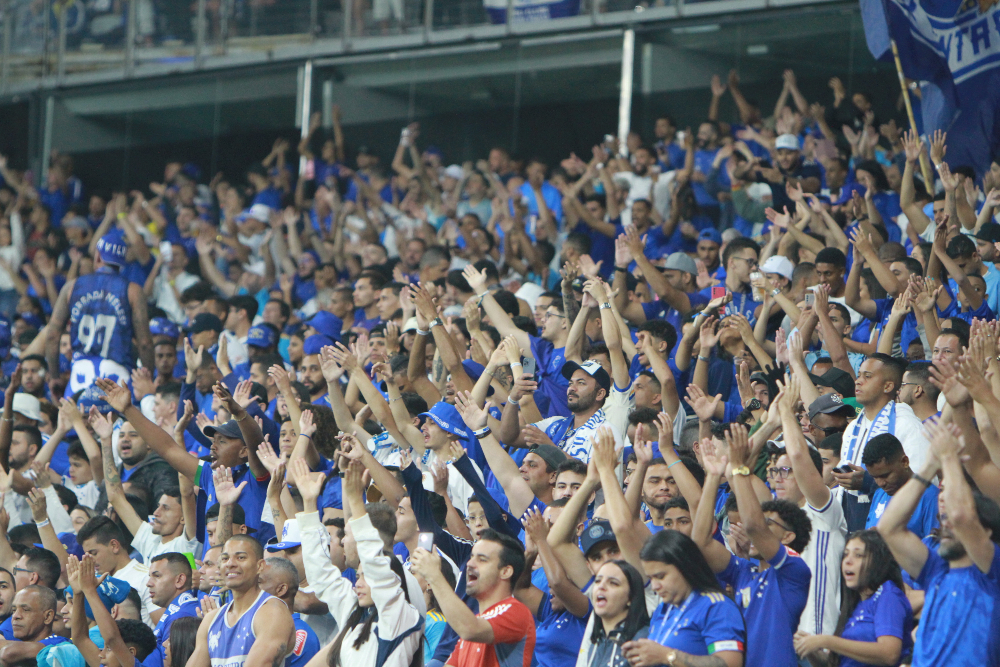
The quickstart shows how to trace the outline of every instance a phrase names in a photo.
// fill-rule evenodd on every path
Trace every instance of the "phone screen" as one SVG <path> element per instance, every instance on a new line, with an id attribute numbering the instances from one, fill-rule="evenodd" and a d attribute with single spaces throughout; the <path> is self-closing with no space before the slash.
<path id="1" fill-rule="evenodd" d="M 422 548 L 429 552 L 432 551 L 434 542 L 434 534 L 429 532 L 423 532 L 418 534 L 418 548 Z"/>

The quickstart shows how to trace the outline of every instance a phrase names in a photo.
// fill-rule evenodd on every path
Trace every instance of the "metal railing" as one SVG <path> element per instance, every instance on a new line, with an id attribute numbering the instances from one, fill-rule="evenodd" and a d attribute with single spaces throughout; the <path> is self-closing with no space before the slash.
<path id="1" fill-rule="evenodd" d="M 544 3 L 540 0 L 195 0 L 169 0 L 154 5 L 154 0 L 0 0 L 0 95 L 46 87 L 62 86 L 143 76 L 364 51 L 383 51 L 494 38 L 514 34 L 539 34 L 728 13 L 835 2 L 843 0 L 652 0 L 562 0 Z"/>

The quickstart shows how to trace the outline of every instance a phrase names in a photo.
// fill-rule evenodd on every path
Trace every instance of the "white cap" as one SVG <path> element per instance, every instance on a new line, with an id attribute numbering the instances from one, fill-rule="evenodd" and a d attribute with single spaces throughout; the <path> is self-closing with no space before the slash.
<path id="1" fill-rule="evenodd" d="M 253 218 L 266 223 L 270 220 L 271 209 L 267 205 L 258 203 L 251 206 L 248 212 L 248 217 Z"/>
<path id="2" fill-rule="evenodd" d="M 14 395 L 13 404 L 13 411 L 20 414 L 29 419 L 41 422 L 40 402 L 38 398 L 29 394 L 23 393 L 18 393 Z"/>
<path id="3" fill-rule="evenodd" d="M 792 281 L 794 266 L 788 258 L 780 255 L 771 255 L 760 267 L 760 271 L 764 273 L 772 273 L 780 275 Z"/>
<path id="4" fill-rule="evenodd" d="M 792 134 L 782 134 L 775 139 L 775 149 L 778 150 L 783 149 L 799 151 L 800 147 L 798 138 Z"/>
<path id="5" fill-rule="evenodd" d="M 464 175 L 463 169 L 460 165 L 456 164 L 452 164 L 445 168 L 444 173 L 445 176 L 458 180 L 460 180 Z"/>
<path id="6" fill-rule="evenodd" d="M 400 333 L 414 332 L 418 330 L 417 318 L 412 317 L 407 320 L 402 329 Z"/>
<path id="7" fill-rule="evenodd" d="M 281 551 L 301 546 L 301 531 L 297 519 L 287 519 L 283 525 L 281 540 L 276 543 L 266 545 L 265 548 L 268 552 Z"/>

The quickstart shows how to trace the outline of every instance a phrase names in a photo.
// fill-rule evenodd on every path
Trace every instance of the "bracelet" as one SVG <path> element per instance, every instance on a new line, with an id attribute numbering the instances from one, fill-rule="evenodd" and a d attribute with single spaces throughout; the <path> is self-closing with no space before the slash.
<path id="1" fill-rule="evenodd" d="M 923 484 L 927 487 L 931 487 L 932 483 L 931 481 L 927 479 L 922 477 L 916 473 L 912 474 L 913 479 L 915 479 L 919 482 Z"/>
<path id="2" fill-rule="evenodd" d="M 309 435 L 304 433 L 300 433 L 299 432 L 298 437 L 307 437 L 305 438 L 312 440 L 311 435 Z"/>
<path id="3" fill-rule="evenodd" d="M 707 357 L 699 354 L 697 358 L 698 360 L 708 362 L 711 360 Z"/>
<path id="4" fill-rule="evenodd" d="M 236 421 L 240 422 L 245 420 L 250 417 L 249 412 L 245 410 L 244 416 L 239 418 L 236 418 Z"/>
<path id="5" fill-rule="evenodd" d="M 624 267 L 615 266 L 614 270 L 627 273 L 627 269 L 628 268 Z"/>
<path id="6" fill-rule="evenodd" d="M 44 521 L 36 522 L 36 527 L 39 528 L 44 527 L 50 525 L 50 521 L 47 517 Z"/>
<path id="7" fill-rule="evenodd" d="M 489 426 L 487 426 L 481 429 L 473 431 L 473 436 L 479 439 L 487 436 L 491 434 L 491 430 Z"/>
<path id="8" fill-rule="evenodd" d="M 430 331 L 421 330 L 418 328 L 415 333 L 419 336 L 428 336 L 430 335 Z"/>
<path id="9" fill-rule="evenodd" d="M 15 420 L 11 417 L 12 418 L 2 418 L 2 420 L 6 422 L 11 423 Z"/>
<path id="10" fill-rule="evenodd" d="M 667 468 L 668 470 L 674 465 L 681 463 L 681 460 L 678 458 L 679 459 L 670 464 L 668 464 Z"/>
<path id="11" fill-rule="evenodd" d="M 402 400 L 402 399 L 401 395 L 400 397 L 390 398 L 388 401 L 389 403 Z"/>

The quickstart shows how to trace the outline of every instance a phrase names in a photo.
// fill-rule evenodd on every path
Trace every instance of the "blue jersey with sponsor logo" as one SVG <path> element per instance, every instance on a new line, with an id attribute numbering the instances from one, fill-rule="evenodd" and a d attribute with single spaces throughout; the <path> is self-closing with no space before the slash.
<path id="1" fill-rule="evenodd" d="M 208 650 L 212 667 L 243 667 L 256 637 L 253 628 L 253 622 L 256 612 L 273 596 L 261 590 L 251 607 L 238 618 L 232 626 L 226 618 L 232 602 L 228 603 L 219 610 L 208 631 Z"/>
<path id="2" fill-rule="evenodd" d="M 78 278 L 75 282 L 69 304 L 70 312 L 70 334 L 74 360 L 86 356 L 108 359 L 129 368 L 134 366 L 132 348 L 133 331 L 131 306 L 128 297 L 128 280 L 118 274 L 100 271 Z"/>

